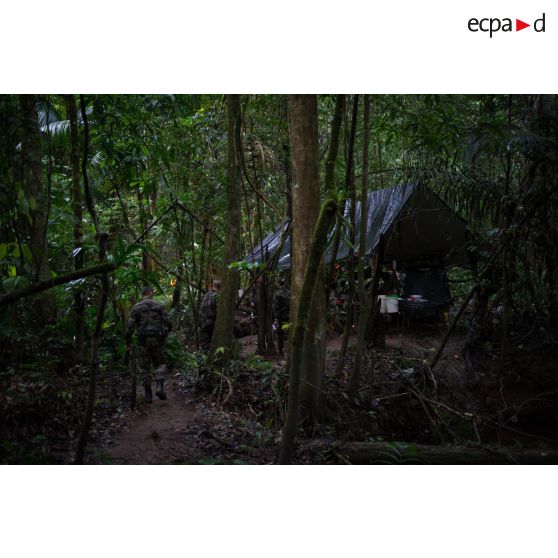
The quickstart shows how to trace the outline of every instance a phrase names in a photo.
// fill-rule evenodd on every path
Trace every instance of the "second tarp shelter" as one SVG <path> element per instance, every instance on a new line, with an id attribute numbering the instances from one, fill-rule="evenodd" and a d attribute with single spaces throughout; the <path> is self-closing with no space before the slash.
<path id="1" fill-rule="evenodd" d="M 381 235 L 385 237 L 384 261 L 394 260 L 402 261 L 437 259 L 445 266 L 469 264 L 466 247 L 468 240 L 467 223 L 444 203 L 440 197 L 427 187 L 413 184 L 407 184 L 370 192 L 368 198 L 366 249 L 366 256 L 370 256 L 378 245 Z M 283 245 L 277 261 L 277 269 L 282 270 L 291 269 L 291 240 L 286 219 L 276 230 L 265 238 L 244 260 L 249 263 L 261 263 L 269 258 Z M 335 259 L 339 261 L 348 258 L 350 254 L 349 234 L 348 227 L 344 227 Z M 358 255 L 360 236 L 361 205 L 358 201 L 355 210 L 356 219 L 355 242 L 355 254 Z M 330 241 L 324 258 L 327 264 L 333 259 L 333 249 Z M 345 208 L 345 219 L 348 223 L 349 208 Z"/>

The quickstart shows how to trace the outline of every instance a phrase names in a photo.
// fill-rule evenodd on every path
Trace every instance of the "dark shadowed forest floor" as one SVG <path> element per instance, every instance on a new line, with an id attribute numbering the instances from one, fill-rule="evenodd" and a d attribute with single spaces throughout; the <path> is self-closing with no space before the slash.
<path id="1" fill-rule="evenodd" d="M 133 411 L 127 411 L 106 430 L 99 431 L 89 451 L 89 462 L 109 464 L 153 464 L 272 463 L 276 461 L 280 431 L 278 427 L 279 421 L 271 424 L 262 420 L 265 415 L 255 410 L 248 401 L 221 404 L 212 393 L 201 392 L 177 372 L 167 381 L 169 398 L 165 401 L 154 400 L 152 406 L 144 403 L 138 387 L 138 408 Z M 366 434 L 386 434 L 377 427 L 375 416 L 369 423 L 368 409 L 358 409 L 356 413 L 367 417 L 347 417 L 347 432 L 343 431 L 343 419 L 338 425 L 330 424 L 319 432 L 313 432 L 299 440 L 296 463 L 331 463 L 336 461 L 332 448 L 337 442 L 358 437 L 354 430 Z M 441 382 L 464 403 L 465 383 L 465 365 L 460 353 L 464 339 L 457 335 L 450 342 L 438 366 L 437 375 Z M 386 336 L 386 349 L 384 355 L 396 355 L 402 358 L 420 360 L 430 355 L 439 342 L 439 335 L 396 334 Z M 345 402 L 334 374 L 340 342 L 339 337 L 328 340 L 325 391 L 339 401 L 329 401 L 333 408 Z M 242 338 L 242 353 L 245 357 L 256 349 L 257 337 Z M 262 394 L 254 393 L 253 397 L 265 398 Z M 282 366 L 284 361 L 275 360 L 277 366 Z"/>
<path id="2" fill-rule="evenodd" d="M 558 450 L 558 396 L 552 379 L 556 367 L 551 352 L 529 346 L 530 359 L 524 364 L 511 353 L 510 363 L 500 375 L 498 351 L 464 350 L 466 335 L 457 331 L 452 335 L 432 375 L 428 364 L 444 333 L 438 328 L 417 327 L 402 334 L 396 331 L 387 332 L 385 347 L 365 351 L 358 395 L 352 400 L 347 396 L 352 366 L 352 336 L 342 372 L 336 371 L 341 339 L 337 336 L 328 340 L 323 386 L 324 414 L 316 427 L 303 410 L 293 462 L 301 464 L 347 463 L 343 444 L 414 444 L 418 446 L 476 448 Z M 141 386 L 137 388 L 137 408 L 130 409 L 130 369 L 123 366 L 104 366 L 97 390 L 95 412 L 84 462 L 92 464 L 275 464 L 286 414 L 287 382 L 284 359 L 256 357 L 257 339 L 253 336 L 240 339 L 240 355 L 225 368 L 210 367 L 203 353 L 182 352 L 182 359 L 174 359 L 166 385 L 169 399 L 145 404 Z M 5 463 L 73 463 L 89 377 L 89 367 L 80 364 L 49 386 L 31 382 L 15 384 L 6 400 L 4 420 L 9 428 L 4 435 Z M 403 463 L 396 450 L 387 458 L 390 463 Z M 523 340 L 517 354 L 526 354 Z M 188 343 L 181 337 L 175 343 Z M 540 335 L 532 343 L 541 343 Z M 25 407 L 20 401 L 32 401 Z"/>

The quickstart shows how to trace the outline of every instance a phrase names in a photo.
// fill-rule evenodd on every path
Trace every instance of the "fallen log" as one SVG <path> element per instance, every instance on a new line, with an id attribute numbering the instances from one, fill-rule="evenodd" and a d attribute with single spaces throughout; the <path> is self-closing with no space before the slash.
<path id="1" fill-rule="evenodd" d="M 554 449 L 537 450 L 533 449 L 507 448 L 495 448 L 484 446 L 423 445 L 398 442 L 356 442 L 354 443 L 345 443 L 333 448 L 333 452 L 339 463 L 352 464 L 416 464 L 447 465 L 460 464 L 464 465 L 489 464 L 558 464 L 558 450 Z"/>
<path id="2" fill-rule="evenodd" d="M 93 275 L 111 272 L 116 269 L 115 263 L 104 263 L 98 265 L 83 269 L 72 271 L 62 275 L 17 289 L 15 289 L 7 293 L 0 295 L 0 305 L 12 303 L 19 299 L 27 297 L 66 283 Z"/>

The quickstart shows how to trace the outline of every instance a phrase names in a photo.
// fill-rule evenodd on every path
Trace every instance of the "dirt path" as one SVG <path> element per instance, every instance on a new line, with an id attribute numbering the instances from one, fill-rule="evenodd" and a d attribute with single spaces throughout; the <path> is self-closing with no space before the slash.
<path id="1" fill-rule="evenodd" d="M 187 442 L 187 427 L 193 421 L 196 414 L 196 407 L 172 386 L 172 382 L 167 382 L 169 385 L 167 389 L 168 400 L 162 401 L 155 397 L 153 402 L 150 406 L 143 402 L 138 390 L 139 407 L 124 418 L 123 424 L 119 427 L 106 439 L 101 448 L 101 460 L 106 463 L 121 464 L 155 464 L 188 462 L 194 458 L 192 449 Z"/>

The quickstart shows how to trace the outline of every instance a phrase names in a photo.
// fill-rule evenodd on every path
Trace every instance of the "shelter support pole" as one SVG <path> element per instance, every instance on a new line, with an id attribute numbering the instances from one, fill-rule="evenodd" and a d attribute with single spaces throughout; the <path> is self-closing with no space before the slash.
<path id="1" fill-rule="evenodd" d="M 366 336 L 369 342 L 373 341 L 376 328 L 376 323 L 378 314 L 377 309 L 377 295 L 380 275 L 384 257 L 385 249 L 385 235 L 381 234 L 379 240 L 378 245 L 374 254 L 373 263 L 374 268 L 373 271 L 373 278 L 371 290 L 371 314 L 370 312 L 367 328 L 367 332 Z"/>

